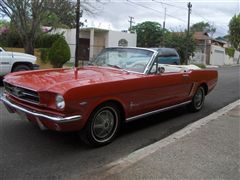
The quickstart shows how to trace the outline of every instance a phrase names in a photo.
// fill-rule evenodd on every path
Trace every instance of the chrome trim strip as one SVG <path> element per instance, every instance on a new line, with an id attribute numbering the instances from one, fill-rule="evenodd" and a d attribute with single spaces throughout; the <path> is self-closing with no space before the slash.
<path id="1" fill-rule="evenodd" d="M 156 58 L 158 54 L 158 52 L 156 51 L 152 51 L 154 52 L 151 59 L 149 60 L 147 65 L 144 71 L 144 74 L 149 74 L 150 70 L 150 69 L 154 63 L 154 61 Z"/>
<path id="2" fill-rule="evenodd" d="M 188 101 L 175 105 L 164 108 L 149 112 L 135 116 L 128 118 L 125 120 L 128 122 L 141 118 L 152 115 L 158 113 L 165 111 L 181 106 L 191 103 L 191 101 Z"/>
<path id="3" fill-rule="evenodd" d="M 40 102 L 36 103 L 38 102 L 31 101 L 24 99 L 18 97 L 13 94 L 10 94 L 11 96 L 17 99 L 31 104 L 38 105 L 40 104 Z"/>
<path id="4" fill-rule="evenodd" d="M 21 93 L 24 95 L 30 96 L 33 97 L 38 98 L 40 97 L 29 93 L 23 92 Z"/>
<path id="5" fill-rule="evenodd" d="M 194 82 L 191 89 L 190 94 L 189 92 L 189 97 L 193 96 L 194 95 L 194 91 L 197 84 L 197 83 Z"/>
<path id="6" fill-rule="evenodd" d="M 36 90 L 29 88 L 24 87 L 20 85 L 14 85 L 6 81 L 3 81 L 3 85 L 5 83 L 7 83 L 13 86 L 22 88 L 28 90 L 38 93 Z M 4 86 L 5 88 L 5 85 Z"/>
<path id="7" fill-rule="evenodd" d="M 19 99 L 25 102 L 30 103 L 35 105 L 39 105 L 40 104 L 40 100 L 39 98 L 39 102 L 30 101 L 19 97 L 14 95 L 15 94 L 13 94 L 9 92 L 11 96 L 16 97 L 14 98 Z M 30 91 L 32 91 L 38 94 L 38 99 L 39 97 L 40 99 L 39 94 L 36 90 L 31 90 L 33 89 L 23 87 L 18 85 L 13 85 L 7 82 L 6 83 L 11 85 L 12 86 L 17 87 Z M 4 87 L 5 91 L 7 91 L 5 87 L 5 84 Z"/>
<path id="8" fill-rule="evenodd" d="M 80 115 L 65 117 L 55 116 L 51 116 L 36 112 L 31 111 L 25 108 L 24 108 L 12 103 L 8 100 L 6 98 L 5 93 L 4 95 L 0 95 L 0 100 L 2 101 L 11 107 L 21 111 L 28 114 L 39 117 L 45 118 L 51 121 L 53 121 L 59 123 L 63 123 L 76 121 L 81 119 L 82 116 Z"/>

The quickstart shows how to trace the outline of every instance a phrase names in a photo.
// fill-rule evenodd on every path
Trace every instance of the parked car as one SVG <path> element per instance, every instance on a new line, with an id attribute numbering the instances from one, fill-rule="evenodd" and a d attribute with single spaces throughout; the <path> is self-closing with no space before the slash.
<path id="1" fill-rule="evenodd" d="M 39 66 L 35 64 L 37 59 L 35 56 L 23 53 L 13 52 L 6 51 L 2 48 L 0 46 L 0 77 L 2 77 L 8 73 L 13 72 L 29 70 L 37 69 L 38 67 Z"/>
<path id="2" fill-rule="evenodd" d="M 158 52 L 157 59 L 158 57 L 158 62 L 162 64 L 168 64 L 179 65 L 180 63 L 180 58 L 176 50 L 172 48 L 150 48 L 157 51 Z M 137 57 L 135 56 L 129 57 L 126 64 L 126 68 L 128 68 L 132 66 L 142 66 L 144 68 L 143 66 L 147 64 L 148 60 L 147 56 L 143 55 Z"/>
<path id="3" fill-rule="evenodd" d="M 180 106 L 186 105 L 190 110 L 195 112 L 201 110 L 203 106 L 205 97 L 213 90 L 217 82 L 218 74 L 216 70 L 203 70 L 193 65 L 188 66 L 166 65 L 159 64 L 158 56 L 159 52 L 153 49 L 135 48 L 119 48 L 107 48 L 95 59 L 88 66 L 72 69 L 58 69 L 42 70 L 26 72 L 18 72 L 7 75 L 4 80 L 4 84 L 5 92 L 1 98 L 7 109 L 12 113 L 18 113 L 21 117 L 37 124 L 42 129 L 47 129 L 57 131 L 75 131 L 79 132 L 81 138 L 87 143 L 94 146 L 100 146 L 110 143 L 116 136 L 122 123 L 131 121 Z M 143 66 L 127 66 L 128 60 L 136 59 L 136 63 L 139 56 L 142 64 L 142 57 L 147 60 Z"/>
<path id="4" fill-rule="evenodd" d="M 159 52 L 159 56 L 158 57 L 161 64 L 170 64 L 179 65 L 180 63 L 180 58 L 178 52 L 173 48 L 152 48 L 155 50 Z"/>

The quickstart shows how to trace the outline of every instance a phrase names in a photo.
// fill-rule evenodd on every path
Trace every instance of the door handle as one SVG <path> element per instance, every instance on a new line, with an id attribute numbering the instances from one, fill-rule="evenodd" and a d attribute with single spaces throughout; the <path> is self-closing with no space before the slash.
<path id="1" fill-rule="evenodd" d="M 190 78 L 189 77 L 189 74 L 183 74 L 183 78 L 186 79 Z"/>

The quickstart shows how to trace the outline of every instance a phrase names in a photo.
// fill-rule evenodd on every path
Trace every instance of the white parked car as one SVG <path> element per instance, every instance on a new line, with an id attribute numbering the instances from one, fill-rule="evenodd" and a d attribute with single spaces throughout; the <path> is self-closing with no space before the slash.
<path id="1" fill-rule="evenodd" d="M 0 77 L 2 77 L 8 73 L 13 72 L 29 70 L 38 69 L 38 65 L 35 64 L 37 59 L 36 56 L 31 55 L 23 53 L 14 52 L 6 51 L 2 48 L 0 46 Z"/>

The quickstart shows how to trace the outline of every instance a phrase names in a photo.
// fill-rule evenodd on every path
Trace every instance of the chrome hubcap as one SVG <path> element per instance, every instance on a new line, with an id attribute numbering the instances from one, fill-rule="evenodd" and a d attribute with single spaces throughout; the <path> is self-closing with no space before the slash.
<path id="1" fill-rule="evenodd" d="M 111 111 L 110 109 L 106 109 L 101 111 L 95 116 L 95 118 L 92 129 L 93 130 L 93 134 L 94 136 L 98 141 L 103 140 L 105 141 L 111 138 L 111 137 L 114 133 L 116 129 L 116 122 L 117 118 L 116 113 L 115 111 Z"/>
<path id="2" fill-rule="evenodd" d="M 195 93 L 194 102 L 196 108 L 200 108 L 203 102 L 204 92 L 203 93 L 202 89 L 198 89 L 196 95 Z"/>

